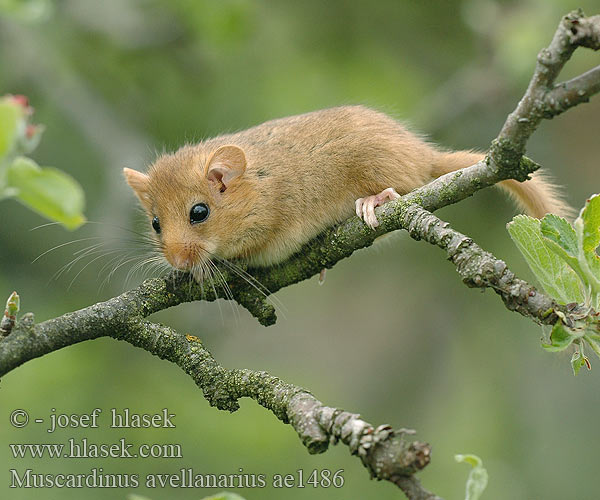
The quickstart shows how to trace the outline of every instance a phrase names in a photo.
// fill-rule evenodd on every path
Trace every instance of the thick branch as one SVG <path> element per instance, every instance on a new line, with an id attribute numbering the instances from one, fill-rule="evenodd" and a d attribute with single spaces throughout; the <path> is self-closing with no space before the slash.
<path id="1" fill-rule="evenodd" d="M 343 442 L 353 455 L 357 454 L 373 478 L 389 480 L 403 487 L 405 478 L 425 467 L 430 461 L 431 447 L 420 441 L 408 442 L 403 437 L 411 431 L 402 430 L 396 431 L 385 425 L 375 428 L 358 415 L 324 405 L 305 389 L 285 382 L 267 373 L 243 369 L 227 369 L 218 364 L 199 338 L 191 335 L 181 335 L 168 327 L 141 320 L 132 320 L 127 329 L 110 335 L 114 338 L 124 340 L 151 353 L 176 364 L 188 374 L 202 390 L 205 397 L 211 405 L 223 410 L 234 411 L 239 408 L 238 398 L 249 397 L 274 413 L 282 422 L 291 424 L 310 453 L 321 453 L 327 450 L 329 443 Z M 411 490 L 407 494 L 410 499 L 437 499 L 417 484 L 410 483 Z"/>
<path id="2" fill-rule="evenodd" d="M 516 277 L 508 268 L 505 263 L 482 249 L 470 238 L 452 229 L 448 224 L 429 212 L 416 205 L 413 205 L 403 213 L 403 218 L 410 235 L 416 239 L 423 239 L 445 250 L 450 261 L 454 263 L 465 284 L 470 287 L 491 288 L 501 296 L 508 309 L 519 311 L 523 316 L 528 316 L 542 324 L 554 324 L 558 318 L 555 311 L 565 309 L 547 296 L 539 292 L 530 284 Z"/>

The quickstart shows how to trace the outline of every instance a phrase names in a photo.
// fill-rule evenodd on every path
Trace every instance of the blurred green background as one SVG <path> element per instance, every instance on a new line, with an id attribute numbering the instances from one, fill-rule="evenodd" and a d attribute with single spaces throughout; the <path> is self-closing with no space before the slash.
<path id="1" fill-rule="evenodd" d="M 273 118 L 341 104 L 363 103 L 391 113 L 446 147 L 486 149 L 525 89 L 539 49 L 548 43 L 561 16 L 579 5 L 590 15 L 599 13 L 596 0 L 458 1 L 291 1 L 91 0 L 35 1 L 0 0 L 0 93 L 27 94 L 36 110 L 34 120 L 48 127 L 33 159 L 71 173 L 86 189 L 89 224 L 71 234 L 57 225 L 29 231 L 45 221 L 12 200 L 0 203 L 0 298 L 18 289 L 24 311 L 34 311 L 38 322 L 113 296 L 141 281 L 143 273 L 127 281 L 128 264 L 105 281 L 118 256 L 144 254 L 145 243 L 133 240 L 127 229 L 150 230 L 120 173 L 124 166 L 143 170 L 161 150 L 173 150 L 185 142 L 246 127 Z M 468 467 L 454 463 L 453 454 L 467 452 L 481 455 L 491 477 L 484 499 L 598 499 L 597 466 L 600 454 L 595 431 L 600 413 L 600 362 L 592 359 L 594 370 L 572 377 L 568 354 L 555 356 L 540 349 L 540 327 L 508 310 L 491 290 L 484 293 L 466 288 L 440 250 L 400 234 L 339 264 L 328 272 L 324 287 L 315 278 L 277 293 L 287 310 L 276 326 L 264 329 L 244 310 L 227 302 L 186 304 L 151 318 L 201 337 L 223 366 L 265 370 L 309 389 L 325 403 L 362 414 L 370 422 L 418 429 L 418 437 L 433 444 L 433 462 L 420 476 L 426 487 L 448 499 L 462 498 Z M 199 473 L 289 474 L 297 470 L 344 469 L 345 485 L 342 489 L 238 489 L 247 499 L 400 498 L 402 493 L 389 484 L 372 482 L 358 460 L 340 445 L 319 456 L 309 456 L 293 431 L 252 401 L 243 400 L 241 410 L 231 415 L 209 407 L 191 380 L 180 369 L 123 342 L 105 339 L 76 345 L 28 363 L 3 378 L 0 395 L 0 497 L 12 499 L 113 499 L 135 492 L 156 499 L 199 499 L 216 491 L 186 489 L 126 490 L 10 490 L 9 468 L 46 473 L 84 473 L 101 466 L 105 473 L 174 473 L 189 466 Z M 600 189 L 598 178 L 600 97 L 540 127 L 529 143 L 528 154 L 554 175 L 575 207 Z M 526 278 L 533 278 L 504 229 L 514 212 L 510 204 L 492 189 L 439 213 Z M 65 442 L 70 436 L 107 444 L 124 437 L 131 442 L 182 443 L 184 459 L 117 460 L 13 459 L 7 443 Z M 46 420 L 52 408 L 64 413 L 87 413 L 96 407 L 154 413 L 166 408 L 175 415 L 176 430 L 60 430 L 50 435 L 38 424 L 15 430 L 8 422 L 9 412 L 18 407 Z M 74 258 L 74 252 L 98 240 L 88 240 L 59 248 L 31 264 L 43 251 L 74 239 L 101 237 L 109 255 L 91 254 L 55 280 L 53 275 Z M 598 64 L 598 54 L 578 50 L 561 77 L 569 78 Z"/>

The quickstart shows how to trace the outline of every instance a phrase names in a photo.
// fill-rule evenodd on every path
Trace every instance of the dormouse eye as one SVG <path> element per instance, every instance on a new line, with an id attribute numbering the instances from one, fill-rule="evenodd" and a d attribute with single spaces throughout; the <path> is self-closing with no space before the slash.
<path id="1" fill-rule="evenodd" d="M 208 218 L 210 211 L 208 206 L 204 203 L 198 203 L 191 208 L 190 215 L 190 223 L 195 224 L 203 222 Z"/>
<path id="2" fill-rule="evenodd" d="M 152 220 L 152 226 L 156 233 L 160 235 L 161 229 L 158 216 L 154 216 Z"/>

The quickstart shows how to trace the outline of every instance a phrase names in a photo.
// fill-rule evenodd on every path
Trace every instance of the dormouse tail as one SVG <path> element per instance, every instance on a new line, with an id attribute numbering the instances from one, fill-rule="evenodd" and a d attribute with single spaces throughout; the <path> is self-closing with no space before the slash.
<path id="1" fill-rule="evenodd" d="M 545 214 L 550 213 L 569 218 L 573 216 L 573 210 L 560 194 L 560 188 L 549 180 L 544 172 L 536 171 L 530 180 L 523 182 L 512 180 L 501 181 L 497 186 L 508 194 L 516 203 L 518 207 L 529 215 L 541 219 Z M 440 152 L 434 170 L 435 177 L 475 164 L 486 156 L 482 153 L 467 151 L 459 151 L 457 152 Z"/>

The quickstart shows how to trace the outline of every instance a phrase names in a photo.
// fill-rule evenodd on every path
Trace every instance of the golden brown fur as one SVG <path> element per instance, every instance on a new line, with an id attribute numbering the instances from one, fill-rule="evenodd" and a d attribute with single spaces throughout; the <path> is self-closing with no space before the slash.
<path id="1" fill-rule="evenodd" d="M 462 152 L 450 153 L 440 151 L 403 127 L 400 123 L 384 114 L 361 106 L 346 106 L 270 121 L 244 131 L 225 135 L 184 147 L 172 154 L 159 157 L 146 175 L 126 169 L 127 179 L 151 217 L 158 216 L 162 229 L 160 237 L 166 258 L 177 267 L 190 267 L 182 263 L 205 259 L 212 253 L 224 258 L 242 258 L 254 265 L 269 265 L 283 260 L 324 229 L 351 216 L 354 212 L 354 201 L 360 197 L 377 193 L 391 186 L 402 195 L 447 172 L 471 165 L 483 157 L 480 153 Z M 548 211 L 561 212 L 565 206 L 541 177 L 537 176 L 524 184 L 506 180 L 503 184 L 532 215 L 541 216 Z M 233 145 L 245 153 L 245 172 L 234 155 L 224 154 L 217 171 L 221 172 L 233 165 L 242 172 L 225 186 L 214 177 L 209 181 L 207 172 L 215 161 L 211 157 L 221 146 Z M 212 210 L 207 220 L 200 224 L 190 225 L 189 209 L 198 202 L 205 202 Z"/>

